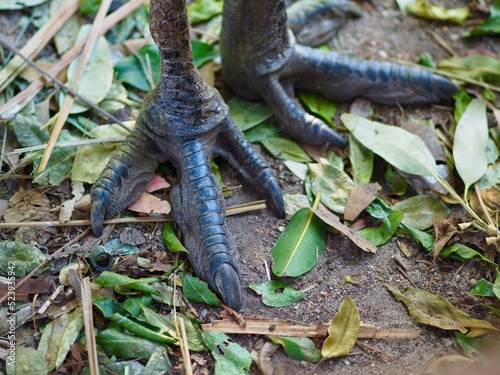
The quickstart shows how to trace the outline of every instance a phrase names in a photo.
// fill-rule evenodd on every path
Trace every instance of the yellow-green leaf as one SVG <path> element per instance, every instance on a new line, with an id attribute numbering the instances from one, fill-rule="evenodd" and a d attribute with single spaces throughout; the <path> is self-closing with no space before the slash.
<path id="1" fill-rule="evenodd" d="M 429 325 L 446 330 L 457 330 L 469 337 L 475 337 L 490 333 L 499 333 L 500 329 L 496 328 L 487 321 L 473 318 L 470 315 L 454 306 L 445 298 L 417 288 L 407 287 L 402 290 L 385 283 L 386 288 L 393 294 L 397 301 L 402 301 L 406 306 L 413 319 L 420 323 Z"/>
<path id="2" fill-rule="evenodd" d="M 333 318 L 328 329 L 328 333 L 329 335 L 323 344 L 322 349 L 322 356 L 325 358 L 334 358 L 347 355 L 352 349 L 357 341 L 360 323 L 360 314 L 355 304 L 348 295 L 342 303 L 337 314 Z"/>

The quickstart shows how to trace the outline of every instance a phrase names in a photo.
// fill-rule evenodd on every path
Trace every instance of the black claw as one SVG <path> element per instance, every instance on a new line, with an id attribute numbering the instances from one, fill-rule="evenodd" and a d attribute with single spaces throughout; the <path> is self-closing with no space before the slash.
<path id="1" fill-rule="evenodd" d="M 241 292 L 241 288 L 239 278 L 237 273 L 231 265 L 227 263 L 222 263 L 219 267 L 214 277 L 214 282 L 218 292 L 225 304 L 226 304 L 233 309 L 239 311 L 243 306 L 243 300 Z"/>
<path id="2" fill-rule="evenodd" d="M 329 127 L 325 124 L 321 124 L 323 125 L 318 129 L 318 133 L 317 133 L 320 138 L 340 148 L 345 148 L 347 145 L 347 141 L 339 134 L 334 130 Z"/>

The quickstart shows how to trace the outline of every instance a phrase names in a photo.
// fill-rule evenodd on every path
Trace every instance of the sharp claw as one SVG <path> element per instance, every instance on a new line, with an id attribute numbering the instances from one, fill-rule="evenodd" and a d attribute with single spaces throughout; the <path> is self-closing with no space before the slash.
<path id="1" fill-rule="evenodd" d="M 275 177 L 273 176 L 268 176 L 264 183 L 262 185 L 265 189 L 273 204 L 279 218 L 284 218 L 284 203 L 283 198 L 281 193 L 281 189 Z"/>
<path id="2" fill-rule="evenodd" d="M 97 199 L 93 197 L 91 205 L 91 219 L 92 229 L 93 233 L 96 238 L 101 237 L 103 233 L 103 222 L 105 215 L 106 210 L 104 205 L 101 199 Z"/>
<path id="3" fill-rule="evenodd" d="M 335 131 L 324 124 L 319 128 L 318 133 L 318 135 L 323 139 L 330 143 L 331 143 L 340 148 L 345 148 L 347 145 L 347 141 L 342 137 Z"/>
<path id="4" fill-rule="evenodd" d="M 240 284 L 239 278 L 237 273 L 231 265 L 227 263 L 224 263 L 219 266 L 219 268 L 214 276 L 214 283 L 221 298 L 228 306 L 237 311 L 241 309 L 243 305 L 243 301 Z"/>

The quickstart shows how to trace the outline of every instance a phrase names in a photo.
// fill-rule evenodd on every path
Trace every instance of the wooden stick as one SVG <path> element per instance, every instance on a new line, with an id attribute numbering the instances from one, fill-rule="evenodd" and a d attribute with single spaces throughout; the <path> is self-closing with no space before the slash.
<path id="1" fill-rule="evenodd" d="M 12 118 L 34 98 L 46 84 L 48 82 L 43 76 L 37 80 L 33 81 L 27 88 L 19 93 L 2 106 L 0 106 L 0 122 L 6 122 Z M 143 4 L 147 0 L 130 0 L 106 18 L 100 32 L 102 35 L 108 31 L 115 25 L 121 21 Z M 80 55 L 83 49 L 85 41 L 82 41 L 66 52 L 60 59 L 48 72 L 53 76 L 55 76 L 70 64 L 74 59 Z"/>
<path id="2" fill-rule="evenodd" d="M 97 352 L 97 345 L 96 343 L 92 309 L 92 301 L 91 294 L 90 281 L 89 277 L 85 277 L 80 283 L 82 295 L 82 307 L 83 311 L 85 332 L 86 342 L 86 348 L 88 355 L 89 370 L 91 375 L 99 375 L 99 366 Z"/>
<path id="3" fill-rule="evenodd" d="M 48 22 L 44 24 L 26 44 L 21 50 L 22 54 L 31 58 L 34 59 L 54 36 L 66 23 L 69 19 L 78 9 L 80 5 L 80 0 L 73 0 L 71 1 L 65 1 L 61 6 L 51 17 Z M 0 93 L 12 82 L 25 66 L 25 62 L 20 57 L 14 57 L 0 72 Z"/>
<path id="4" fill-rule="evenodd" d="M 244 317 L 246 326 L 242 327 L 233 317 L 217 320 L 211 324 L 202 324 L 202 329 L 207 332 L 215 331 L 230 334 L 245 334 L 272 335 L 296 337 L 325 337 L 328 331 L 329 323 L 320 323 L 317 325 L 294 325 L 288 320 L 271 319 L 256 317 Z M 416 338 L 420 336 L 420 331 L 413 329 L 380 329 L 372 325 L 361 323 L 358 338 L 376 338 L 380 339 L 393 338 Z"/>
<path id="5" fill-rule="evenodd" d="M 22 227 L 26 228 L 49 227 L 87 226 L 91 224 L 91 220 L 87 219 L 82 220 L 74 220 L 62 223 L 58 221 L 25 222 L 9 223 L 0 223 L 0 229 L 17 229 Z M 103 224 L 143 223 L 174 221 L 171 215 L 163 215 L 161 216 L 153 216 L 135 217 L 104 220 Z M 251 211 L 265 209 L 266 207 L 265 201 L 257 201 L 233 206 L 227 208 L 226 213 L 228 215 L 234 215 Z"/>
<path id="6" fill-rule="evenodd" d="M 75 90 L 80 81 L 89 60 L 95 44 L 99 36 L 102 25 L 112 0 L 103 0 L 101 3 L 90 32 L 85 44 L 83 51 L 69 86 Z M 65 124 L 75 100 L 73 96 L 67 93 L 62 106 L 58 114 L 57 120 L 50 137 L 46 148 L 39 165 L 38 173 L 42 173 L 45 169 L 63 126 Z"/>

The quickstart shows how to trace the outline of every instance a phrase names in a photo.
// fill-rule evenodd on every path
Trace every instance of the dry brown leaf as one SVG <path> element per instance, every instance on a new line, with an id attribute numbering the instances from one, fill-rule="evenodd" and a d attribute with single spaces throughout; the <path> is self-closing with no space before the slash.
<path id="1" fill-rule="evenodd" d="M 355 220 L 362 211 L 366 209 L 371 202 L 375 199 L 377 193 L 382 187 L 377 183 L 371 183 L 366 185 L 360 186 L 356 186 L 351 189 L 351 193 L 345 206 L 344 219 L 350 221 Z"/>
<path id="2" fill-rule="evenodd" d="M 441 218 L 434 221 L 434 226 L 436 239 L 434 243 L 433 250 L 434 261 L 441 251 L 446 245 L 450 239 L 457 231 L 454 224 L 449 219 L 445 218 Z"/>
<path id="3" fill-rule="evenodd" d="M 356 245 L 363 250 L 369 252 L 374 253 L 377 251 L 377 247 L 364 238 L 359 235 L 355 231 L 341 223 L 339 217 L 330 211 L 324 206 L 320 203 L 316 210 L 313 210 L 316 215 L 328 225 L 336 229 L 348 237 Z"/>

